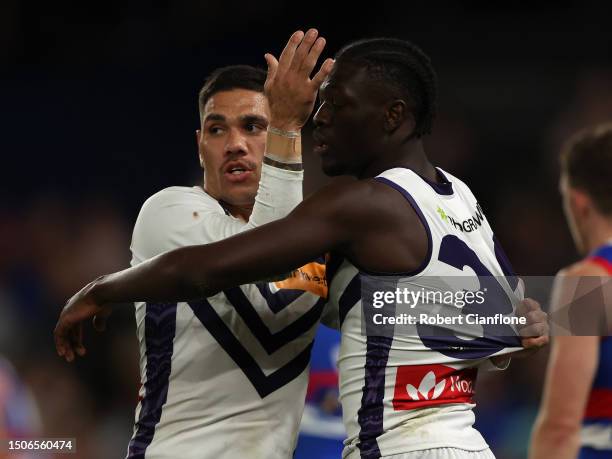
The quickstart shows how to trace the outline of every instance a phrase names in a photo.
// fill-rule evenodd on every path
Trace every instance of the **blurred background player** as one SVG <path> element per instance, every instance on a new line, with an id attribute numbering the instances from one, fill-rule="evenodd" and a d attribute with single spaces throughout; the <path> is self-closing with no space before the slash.
<path id="1" fill-rule="evenodd" d="M 346 180 L 319 190 L 284 218 L 217 243 L 174 250 L 132 268 L 103 277 L 85 287 L 65 306 L 55 331 L 58 354 L 69 356 L 82 345 L 77 324 L 100 310 L 100 305 L 144 298 L 158 301 L 207 297 L 235 285 L 286 272 L 324 253 L 333 252 L 327 266 L 331 305 L 343 335 L 339 359 L 343 416 L 348 435 L 343 455 L 348 458 L 489 458 L 493 456 L 482 436 L 473 427 L 473 389 L 477 367 L 491 357 L 521 350 L 521 339 L 509 328 L 480 330 L 481 336 L 468 341 L 452 334 L 438 346 L 421 333 L 396 340 L 392 337 L 363 336 L 362 323 L 360 273 L 395 274 L 415 281 L 436 279 L 433 291 L 448 288 L 441 276 L 459 276 L 466 267 L 483 278 L 495 299 L 485 303 L 484 315 L 514 313 L 516 280 L 504 278 L 512 272 L 474 196 L 463 182 L 435 167 L 427 159 L 421 138 L 431 131 L 436 97 L 436 79 L 429 58 L 410 42 L 392 39 L 370 39 L 349 44 L 338 53 L 333 69 L 318 93 L 322 102 L 315 116 L 315 151 L 321 155 L 323 171 L 329 175 L 352 175 L 358 180 Z M 535 346 L 546 341 L 546 315 L 531 303 L 525 335 L 539 336 Z M 458 222 L 471 220 L 470 232 L 439 215 L 441 207 Z M 266 55 L 271 76 L 284 69 L 270 55 Z M 411 398 L 410 384 L 424 392 Z"/>
<path id="2" fill-rule="evenodd" d="M 17 375 L 12 365 L 0 353 L 0 439 L 10 439 L 14 440 L 39 438 L 41 427 L 41 420 L 37 405 L 30 392 Z M 9 450 L 11 451 L 0 451 L 0 459 L 32 459 L 36 457 L 46 459 L 50 455 L 31 451 Z"/>
<path id="3" fill-rule="evenodd" d="M 578 251 L 585 256 L 583 260 L 560 271 L 557 277 L 551 310 L 556 310 L 568 305 L 581 291 L 576 289 L 581 277 L 588 282 L 590 276 L 603 278 L 598 301 L 603 303 L 592 306 L 593 298 L 582 304 L 590 309 L 579 311 L 583 316 L 594 315 L 589 333 L 596 336 L 557 336 L 553 339 L 542 403 L 533 434 L 530 459 L 597 459 L 612 458 L 612 343 L 610 323 L 612 310 L 610 280 L 612 273 L 612 124 L 605 124 L 577 133 L 565 146 L 562 152 L 560 186 L 566 218 Z"/>
<path id="4" fill-rule="evenodd" d="M 294 459 L 310 459 L 314 457 L 318 459 L 337 459 L 341 457 L 343 446 L 343 441 L 346 437 L 346 431 L 342 422 L 342 409 L 339 401 L 337 361 L 340 347 L 340 333 L 336 330 L 321 325 L 317 330 L 312 350 L 308 387 L 306 395 L 306 402 L 301 422 L 299 436 Z"/>

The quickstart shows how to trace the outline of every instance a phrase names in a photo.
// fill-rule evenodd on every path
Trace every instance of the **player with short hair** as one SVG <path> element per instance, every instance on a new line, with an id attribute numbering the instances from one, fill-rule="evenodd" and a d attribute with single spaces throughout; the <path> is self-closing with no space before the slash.
<path id="1" fill-rule="evenodd" d="M 323 259 L 300 267 L 292 277 L 281 281 L 242 285 L 197 302 L 138 302 L 135 309 L 140 355 L 141 384 L 133 434 L 128 447 L 127 458 L 266 458 L 285 459 L 293 455 L 308 379 L 308 363 L 314 334 L 322 312 L 326 290 Z M 201 186 L 165 188 L 145 201 L 135 225 L 131 245 L 132 267 L 173 248 L 215 242 L 287 215 L 302 199 L 302 170 L 300 137 L 288 139 L 274 130 L 290 129 L 298 132 L 309 115 L 318 87 L 328 68 L 324 66 L 311 81 L 310 75 L 325 44 L 315 29 L 293 34 L 280 59 L 282 65 L 296 65 L 281 77 L 266 81 L 265 70 L 243 65 L 224 67 L 212 72 L 199 93 L 200 127 L 197 131 L 198 154 L 204 174 Z M 281 83 L 285 91 L 280 99 L 275 88 Z M 104 316 L 97 316 L 97 326 L 102 328 Z M 288 91 L 292 100 L 283 99 Z M 296 98 L 303 106 L 295 105 Z"/>
<path id="2" fill-rule="evenodd" d="M 553 339 L 542 404 L 534 429 L 530 454 L 530 459 L 595 459 L 612 457 L 612 340 L 611 289 L 612 263 L 612 123 L 580 131 L 570 139 L 562 150 L 560 187 L 565 214 L 577 249 L 586 258 L 558 272 L 550 309 L 556 311 L 572 303 L 590 308 L 579 312 L 582 316 L 597 315 L 582 320 L 591 324 L 583 333 L 597 336 L 557 336 Z M 596 278 L 601 278 L 600 295 L 584 302 L 578 302 L 579 283 L 591 284 Z"/>
<path id="3" fill-rule="evenodd" d="M 72 334 L 79 322 L 97 313 L 104 304 L 130 300 L 195 300 L 213 295 L 230 287 L 288 271 L 324 253 L 332 253 L 327 264 L 328 298 L 342 335 L 339 361 L 341 402 L 348 435 L 343 458 L 489 458 L 493 456 L 484 440 L 473 427 L 473 388 L 477 367 L 490 358 L 521 350 L 521 340 L 512 329 L 483 329 L 483 336 L 468 341 L 451 333 L 437 343 L 430 339 L 438 330 L 406 336 L 368 336 L 361 332 L 366 318 L 360 285 L 365 274 L 401 276 L 407 284 L 418 285 L 421 280 L 477 274 L 497 296 L 479 312 L 512 315 L 518 302 L 518 283 L 511 270 L 476 199 L 463 182 L 429 163 L 421 138 L 430 130 L 436 100 L 435 77 L 428 57 L 410 42 L 392 39 L 371 39 L 352 43 L 338 52 L 332 71 L 319 89 L 320 105 L 314 119 L 315 152 L 321 156 L 323 171 L 329 175 L 350 175 L 356 179 L 334 183 L 313 194 L 282 219 L 213 244 L 178 249 L 159 256 L 130 269 L 97 279 L 72 298 L 65 307 L 56 329 L 56 342 L 59 355 L 70 355 L 82 342 Z M 529 324 L 522 332 L 527 336 L 540 336 L 524 342 L 536 346 L 546 342 L 546 315 L 535 305 L 527 301 Z M 270 55 L 266 55 L 271 76 L 282 74 L 284 68 Z M 438 291 L 445 287 L 440 283 L 427 285 L 427 291 Z"/>

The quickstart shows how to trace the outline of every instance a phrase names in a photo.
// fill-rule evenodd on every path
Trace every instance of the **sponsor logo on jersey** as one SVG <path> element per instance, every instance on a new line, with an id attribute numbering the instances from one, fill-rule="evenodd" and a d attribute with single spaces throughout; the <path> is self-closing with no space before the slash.
<path id="1" fill-rule="evenodd" d="M 474 388 L 476 379 L 477 369 L 471 368 L 459 370 L 443 365 L 431 364 L 433 365 L 408 365 L 398 367 L 393 402 L 394 410 L 398 411 L 451 403 L 473 403 Z"/>
<path id="2" fill-rule="evenodd" d="M 460 221 L 456 219 L 451 216 L 443 209 L 439 205 L 436 211 L 442 220 L 449 223 L 453 227 L 458 230 L 462 232 L 471 232 L 477 230 L 482 226 L 484 219 L 484 215 L 481 206 L 477 203 L 474 215 L 470 218 Z"/>

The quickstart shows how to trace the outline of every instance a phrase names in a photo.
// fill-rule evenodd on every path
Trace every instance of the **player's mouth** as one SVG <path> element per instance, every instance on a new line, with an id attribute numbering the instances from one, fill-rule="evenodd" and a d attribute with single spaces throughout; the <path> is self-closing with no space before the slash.
<path id="1" fill-rule="evenodd" d="M 318 155 L 322 155 L 326 153 L 328 149 L 328 145 L 325 143 L 321 143 L 319 144 L 315 144 L 314 148 L 313 149 L 314 153 Z"/>
<path id="2" fill-rule="evenodd" d="M 223 169 L 224 177 L 230 182 L 235 183 L 239 183 L 249 179 L 253 175 L 254 171 L 254 167 L 246 162 L 242 161 L 229 161 Z"/>
<path id="3" fill-rule="evenodd" d="M 328 150 L 329 146 L 325 138 L 324 138 L 319 134 L 318 134 L 316 130 L 313 134 L 314 143 L 313 152 L 318 155 L 324 155 Z"/>

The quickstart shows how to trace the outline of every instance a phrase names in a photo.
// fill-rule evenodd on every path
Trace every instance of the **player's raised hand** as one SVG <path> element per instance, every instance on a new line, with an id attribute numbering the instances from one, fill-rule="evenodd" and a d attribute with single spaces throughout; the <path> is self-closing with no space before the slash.
<path id="1" fill-rule="evenodd" d="M 54 331 L 54 337 L 56 350 L 59 356 L 64 358 L 69 362 L 73 362 L 75 355 L 84 356 L 86 352 L 83 342 L 83 321 L 94 318 L 94 327 L 99 331 L 104 330 L 106 319 L 110 313 L 110 308 L 98 305 L 89 293 L 93 282 L 86 286 L 68 300 L 61 313 Z"/>
<path id="2" fill-rule="evenodd" d="M 287 131 L 299 131 L 307 121 L 314 107 L 318 90 L 321 84 L 331 71 L 334 60 L 326 59 L 311 79 L 311 75 L 326 44 L 325 38 L 318 36 L 317 29 L 310 29 L 305 33 L 297 30 L 290 38 L 278 60 L 271 54 L 266 54 L 265 58 L 268 65 L 268 73 L 264 88 L 271 112 L 270 126 Z"/>

